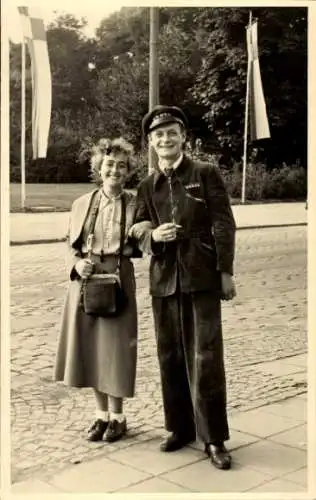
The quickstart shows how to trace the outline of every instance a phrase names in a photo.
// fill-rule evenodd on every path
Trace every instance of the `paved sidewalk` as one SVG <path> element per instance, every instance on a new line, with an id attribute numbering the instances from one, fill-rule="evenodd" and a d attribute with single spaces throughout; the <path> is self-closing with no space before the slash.
<path id="1" fill-rule="evenodd" d="M 259 393 L 272 377 L 280 388 L 283 376 L 294 380 L 293 390 L 287 399 L 280 401 L 282 394 L 276 396 L 274 401 L 254 409 L 229 411 L 231 438 L 228 445 L 233 457 L 232 471 L 220 471 L 211 466 L 198 443 L 172 454 L 164 454 L 159 451 L 159 443 L 165 432 L 161 426 L 135 435 L 136 421 L 129 420 L 129 433 L 110 451 L 108 446 L 103 444 L 98 458 L 90 458 L 77 447 L 73 464 L 45 474 L 20 481 L 12 484 L 12 494 L 77 493 L 182 493 L 195 492 L 214 493 L 219 492 L 292 493 L 300 496 L 307 492 L 307 451 L 306 422 L 307 418 L 306 371 L 307 359 L 305 354 L 292 355 L 284 354 L 282 359 L 267 362 L 260 360 L 256 367 L 262 376 L 256 390 L 258 378 L 247 378 L 248 389 Z M 280 316 L 279 330 L 291 332 L 286 345 L 297 335 L 303 337 L 303 328 L 298 321 L 299 314 L 297 308 L 304 305 L 298 294 L 296 276 L 303 276 L 298 266 L 293 273 L 290 260 L 286 262 L 290 267 L 286 282 L 293 296 L 288 294 L 283 286 L 280 305 L 268 288 L 269 280 L 266 271 L 255 274 L 252 281 L 240 283 L 240 304 L 226 311 L 227 321 L 245 320 L 245 304 L 253 309 L 260 320 L 255 330 L 262 332 L 271 352 L 269 332 L 278 321 L 277 310 L 271 309 L 272 322 L 267 324 L 265 313 L 270 310 L 269 297 L 274 300 L 276 308 L 280 307 L 284 314 Z M 238 228 L 306 224 L 308 212 L 304 203 L 233 206 Z M 10 214 L 11 241 L 18 243 L 64 238 L 69 213 L 47 213 L 43 214 Z M 265 246 L 264 231 L 243 231 L 237 235 L 244 240 L 245 252 L 240 264 L 240 272 L 243 277 L 250 264 L 255 266 L 258 259 L 268 259 L 275 255 L 277 260 L 272 270 L 276 280 L 280 278 L 279 260 L 284 261 L 283 251 L 276 252 L 281 244 L 271 240 L 269 248 Z M 35 254 L 35 247 L 39 251 L 43 246 L 39 245 L 21 252 L 16 248 L 11 251 L 26 259 Z M 247 343 L 257 360 L 257 342 L 249 335 L 244 338 Z M 287 228 L 284 235 L 285 241 L 292 241 L 287 233 L 305 232 L 303 228 Z M 16 309 L 19 320 L 21 311 L 21 298 L 16 290 Z M 48 284 L 56 288 L 59 282 L 52 279 L 53 268 L 48 275 Z M 32 276 L 42 272 L 40 255 Z M 300 249 L 302 245 L 301 238 L 291 245 L 291 250 Z M 283 352 L 284 346 L 281 334 L 275 347 Z M 260 255 L 253 259 L 253 248 L 260 248 Z M 256 285 L 256 300 L 254 304 L 251 289 Z M 39 345 L 41 331 L 35 330 L 35 336 Z M 34 295 L 39 298 L 37 304 L 43 316 L 44 309 L 40 307 L 41 296 Z M 49 245 L 54 252 L 63 245 Z M 42 293 L 41 285 L 36 282 L 34 286 Z M 249 292 L 244 297 L 242 293 L 245 286 Z M 53 301 L 51 307 L 54 312 L 57 304 Z M 19 269 L 25 269 L 18 260 L 17 265 Z M 28 309 L 25 313 L 28 320 L 31 313 Z M 261 323 L 265 325 L 264 331 L 259 328 Z M 291 316 L 287 311 L 287 307 L 292 310 Z M 316 442 L 308 444 L 312 449 Z M 149 363 L 149 358 L 144 359 L 144 363 Z M 293 320 L 296 326 L 293 330 Z"/>
<path id="2" fill-rule="evenodd" d="M 86 442 L 86 431 L 94 415 L 95 402 L 91 389 L 78 390 L 54 383 L 52 377 L 61 312 L 67 285 L 65 262 L 66 250 L 64 244 L 56 244 L 15 246 L 10 248 L 11 328 L 11 416 L 12 482 L 16 483 L 32 479 L 44 480 L 72 466 L 74 459 L 83 462 L 106 459 L 112 452 L 135 445 L 151 436 L 163 436 L 163 414 L 160 379 L 150 299 L 148 292 L 148 258 L 134 261 L 139 315 L 139 343 L 135 398 L 125 400 L 124 410 L 127 416 L 129 428 L 128 438 L 111 445 Z M 228 410 L 230 416 L 298 395 L 306 390 L 306 375 L 304 367 L 289 371 L 280 359 L 289 359 L 307 352 L 306 319 L 306 226 L 237 231 L 236 246 L 236 269 L 237 299 L 230 303 L 223 303 L 223 331 L 225 346 Z"/>
<path id="3" fill-rule="evenodd" d="M 62 240 L 65 236 L 68 224 L 69 212 L 51 212 L 47 213 L 10 213 L 10 240 L 11 244 L 19 244 L 29 242 L 45 241 L 46 242 Z M 276 226 L 296 225 L 307 224 L 308 211 L 305 207 L 305 203 L 284 203 L 264 204 L 242 205 L 235 205 L 232 207 L 235 216 L 237 227 L 241 229 Z"/>
<path id="4" fill-rule="evenodd" d="M 167 454 L 159 451 L 159 443 L 163 433 L 162 429 L 152 432 L 125 448 L 116 450 L 97 460 L 81 461 L 55 474 L 44 479 L 32 479 L 14 484 L 12 488 L 12 493 L 142 493 L 233 492 L 237 493 L 246 492 L 287 492 L 300 493 L 307 492 L 307 433 L 306 429 L 307 395 L 303 393 L 294 397 L 245 412 L 235 413 L 230 416 L 231 439 L 228 443 L 233 459 L 232 471 L 220 471 L 214 468 L 202 451 L 202 445 L 197 443 L 177 452 Z M 306 375 L 306 355 L 299 355 L 264 364 L 261 369 L 266 373 L 295 374 Z M 129 439 L 127 434 L 124 441 Z"/>

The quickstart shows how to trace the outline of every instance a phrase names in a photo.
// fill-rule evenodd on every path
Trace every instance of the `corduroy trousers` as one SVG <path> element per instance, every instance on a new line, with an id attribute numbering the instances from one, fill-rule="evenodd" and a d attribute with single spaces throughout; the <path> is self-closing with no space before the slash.
<path id="1" fill-rule="evenodd" d="M 206 443 L 222 442 L 229 439 L 229 434 L 226 407 L 226 382 L 224 365 L 220 299 L 207 291 L 202 291 L 191 293 L 178 292 L 168 297 L 152 297 L 152 302 L 158 355 L 160 370 L 166 429 L 171 432 L 189 435 L 195 433 L 200 440 Z"/>

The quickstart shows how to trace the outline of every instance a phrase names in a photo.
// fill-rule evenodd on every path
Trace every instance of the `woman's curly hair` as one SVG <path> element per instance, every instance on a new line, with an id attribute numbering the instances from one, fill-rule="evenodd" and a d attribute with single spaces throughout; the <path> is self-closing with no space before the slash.
<path id="1" fill-rule="evenodd" d="M 102 184 L 102 180 L 100 174 L 100 170 L 103 160 L 104 156 L 111 154 L 111 153 L 116 154 L 122 153 L 126 155 L 127 159 L 127 164 L 129 173 L 130 175 L 135 165 L 134 150 L 134 146 L 122 137 L 120 137 L 112 140 L 107 138 L 101 138 L 96 145 L 94 145 L 91 149 L 90 168 L 92 181 L 98 185 Z"/>

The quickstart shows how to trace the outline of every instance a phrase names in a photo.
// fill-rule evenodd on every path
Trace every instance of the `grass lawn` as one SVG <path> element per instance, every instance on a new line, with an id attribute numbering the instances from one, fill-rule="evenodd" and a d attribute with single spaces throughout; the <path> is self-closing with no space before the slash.
<path id="1" fill-rule="evenodd" d="M 94 184 L 90 183 L 60 184 L 26 184 L 26 199 L 25 203 L 26 209 L 30 209 L 33 207 L 51 207 L 57 211 L 66 211 L 70 210 L 72 202 L 78 197 L 94 188 Z M 17 212 L 21 210 L 21 185 L 17 183 L 10 183 L 10 208 L 11 212 Z"/>
<path id="2" fill-rule="evenodd" d="M 45 208 L 50 206 L 50 210 L 57 211 L 69 211 L 72 203 L 77 197 L 90 191 L 96 187 L 93 183 L 56 184 L 45 184 L 40 183 L 36 184 L 26 184 L 26 197 L 25 206 L 27 211 L 41 211 L 42 206 L 42 211 L 46 211 Z M 21 212 L 21 186 L 17 183 L 10 183 L 10 212 Z M 234 204 L 239 203 L 239 200 L 230 200 Z"/>
<path id="3" fill-rule="evenodd" d="M 41 211 L 40 207 L 43 207 L 42 211 L 47 211 L 47 207 L 54 211 L 69 211 L 72 203 L 77 197 L 94 189 L 95 185 L 92 183 L 56 184 L 45 184 L 39 183 L 37 184 L 26 184 L 26 203 L 25 201 L 26 210 L 31 211 Z M 21 185 L 18 183 L 10 183 L 10 212 L 21 212 Z M 247 200 L 245 204 L 270 203 L 274 203 L 284 201 L 303 201 L 301 200 L 273 200 L 251 201 Z M 231 201 L 232 205 L 240 204 L 240 199 L 233 198 Z"/>

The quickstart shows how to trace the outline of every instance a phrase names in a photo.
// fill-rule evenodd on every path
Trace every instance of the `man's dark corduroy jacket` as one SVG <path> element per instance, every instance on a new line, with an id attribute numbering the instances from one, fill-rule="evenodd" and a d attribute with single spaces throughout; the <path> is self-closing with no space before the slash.
<path id="1" fill-rule="evenodd" d="M 220 273 L 225 272 L 233 275 L 233 266 L 235 246 L 235 235 L 236 227 L 227 192 L 218 168 L 212 166 L 207 163 L 195 161 L 185 155 L 182 161 L 172 174 L 172 187 L 174 211 L 176 222 L 182 226 L 179 237 L 176 241 L 168 243 L 154 243 L 152 239 L 152 230 L 163 223 L 171 221 L 171 208 L 170 191 L 167 178 L 161 171 L 157 170 L 147 177 L 140 185 L 138 190 L 136 216 L 135 222 L 151 221 L 152 228 L 147 227 L 140 240 L 140 246 L 143 251 L 151 254 L 150 273 L 150 291 L 153 296 L 168 296 L 176 292 L 177 286 L 185 293 L 207 290 L 216 293 L 220 293 Z"/>

